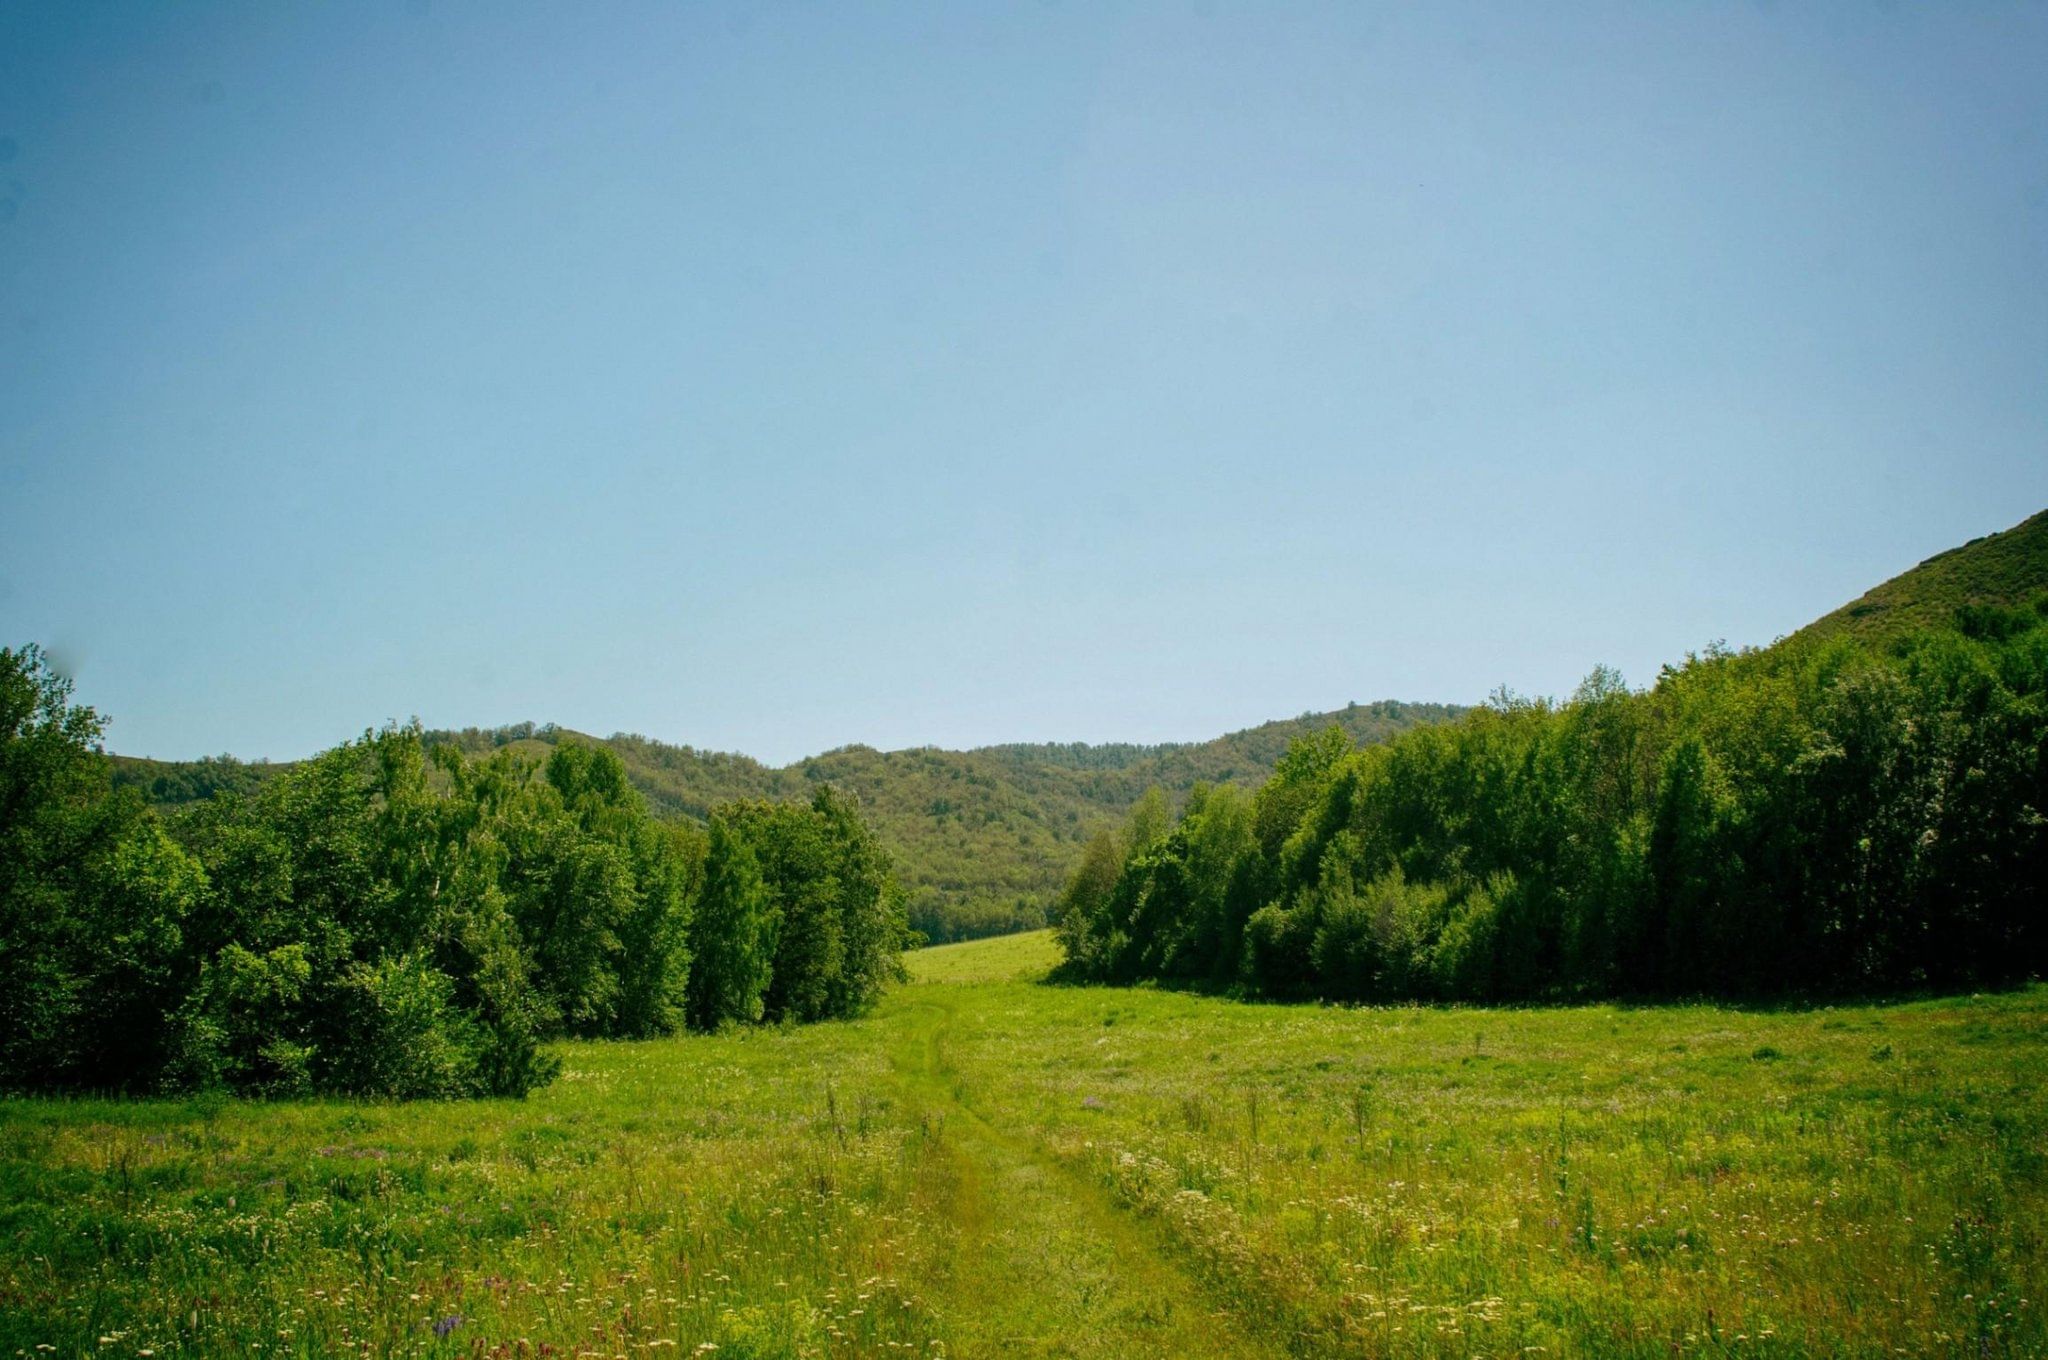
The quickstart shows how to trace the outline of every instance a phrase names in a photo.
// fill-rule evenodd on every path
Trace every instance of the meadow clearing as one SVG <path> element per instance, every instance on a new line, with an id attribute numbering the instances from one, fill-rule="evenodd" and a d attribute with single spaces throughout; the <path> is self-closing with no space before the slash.
<path id="1" fill-rule="evenodd" d="M 1042 986 L 1056 950 L 1040 933 L 923 950 L 873 1014 L 856 1021 L 650 1041 L 562 1043 L 563 1078 L 525 1100 L 436 1103 L 22 1100 L 0 1102 L 0 1355 L 878 1356 L 2045 1355 L 2048 988 L 1884 1006 L 1767 1010 L 1696 1006 L 1503 1010 L 1250 1005 L 1168 991 Z"/>

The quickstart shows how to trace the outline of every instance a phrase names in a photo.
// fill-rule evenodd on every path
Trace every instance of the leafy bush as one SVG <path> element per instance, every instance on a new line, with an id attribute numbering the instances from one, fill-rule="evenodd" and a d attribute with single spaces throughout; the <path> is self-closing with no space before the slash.
<path id="1" fill-rule="evenodd" d="M 1427 958 L 1442 929 L 1448 893 L 1440 884 L 1410 884 L 1397 866 L 1356 891 L 1342 878 L 1325 884 L 1316 894 L 1319 922 L 1310 951 L 1319 993 L 1333 999 L 1362 1000 L 1430 994 L 1434 989 Z"/>
<path id="2" fill-rule="evenodd" d="M 340 1026 L 351 1038 L 332 1053 L 320 1084 L 324 1089 L 397 1098 L 440 1097 L 483 1093 L 481 1053 L 488 1046 L 477 1018 L 455 1003 L 453 984 L 448 976 L 411 954 L 352 964 L 341 976 L 336 997 Z"/>
<path id="3" fill-rule="evenodd" d="M 1315 915 L 1305 908 L 1289 909 L 1270 903 L 1254 913 L 1246 922 L 1244 945 L 1244 979 L 1253 991 L 1260 994 L 1284 999 L 1314 994 L 1318 980 L 1314 961 Z"/>

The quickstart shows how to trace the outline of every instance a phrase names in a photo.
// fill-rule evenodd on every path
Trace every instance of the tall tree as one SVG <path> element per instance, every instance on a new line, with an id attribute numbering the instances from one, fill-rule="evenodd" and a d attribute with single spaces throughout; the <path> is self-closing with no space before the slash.
<path id="1" fill-rule="evenodd" d="M 728 1023 L 751 1023 L 762 1019 L 765 994 L 770 981 L 775 941 L 771 900 L 753 849 L 722 815 L 711 820 L 702 886 L 691 925 L 694 956 L 688 991 L 688 1020 L 693 1028 L 709 1031 Z"/>
<path id="2" fill-rule="evenodd" d="M 204 886 L 204 877 L 178 847 L 159 834 L 132 791 L 115 791 L 100 744 L 103 722 L 92 707 L 71 703 L 72 683 L 53 669 L 38 646 L 0 650 L 0 1087 L 77 1086 L 121 1087 L 152 1081 L 162 1060 L 160 1014 L 175 1001 L 184 922 Z"/>

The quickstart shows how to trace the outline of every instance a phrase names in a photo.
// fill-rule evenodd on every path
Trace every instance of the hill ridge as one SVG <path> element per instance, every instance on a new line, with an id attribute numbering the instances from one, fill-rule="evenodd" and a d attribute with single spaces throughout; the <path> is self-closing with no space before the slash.
<path id="1" fill-rule="evenodd" d="M 1807 641 L 1846 635 L 1874 641 L 1912 630 L 1951 623 L 1957 610 L 1970 605 L 2013 608 L 2028 604 L 2048 585 L 2048 510 L 2043 510 L 2007 529 L 1979 536 L 1957 546 L 1936 553 L 1789 635 L 1786 641 Z"/>
<path id="2" fill-rule="evenodd" d="M 743 753 L 706 750 L 625 732 L 602 736 L 529 720 L 492 728 L 432 729 L 427 737 L 477 755 L 508 747 L 541 758 L 560 741 L 602 744 L 619 753 L 634 784 L 660 813 L 702 821 L 720 804 L 736 800 L 808 798 L 817 785 L 829 782 L 857 794 L 911 894 L 912 923 L 933 939 L 955 939 L 1039 926 L 1080 849 L 1098 830 L 1118 823 L 1130 805 L 1155 783 L 1179 797 L 1200 781 L 1254 783 L 1264 778 L 1292 738 L 1335 724 L 1360 744 L 1380 741 L 1417 724 L 1455 717 L 1459 706 L 1384 700 L 1263 723 L 1205 741 L 1157 743 L 1005 743 L 963 749 L 923 746 L 883 750 L 858 742 L 775 767 Z M 116 777 L 164 808 L 249 788 L 292 763 L 250 764 L 221 758 L 179 763 L 115 756 Z"/>

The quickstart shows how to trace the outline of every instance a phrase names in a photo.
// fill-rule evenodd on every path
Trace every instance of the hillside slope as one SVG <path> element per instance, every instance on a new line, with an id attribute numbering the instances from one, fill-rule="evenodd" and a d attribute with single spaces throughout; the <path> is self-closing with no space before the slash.
<path id="1" fill-rule="evenodd" d="M 1953 621 L 1959 608 L 1970 605 L 2011 608 L 2030 603 L 2048 587 L 2048 510 L 2043 510 L 2010 529 L 1987 535 L 1933 556 L 1792 634 L 1789 641 L 1805 641 L 1846 635 L 1872 642 Z"/>
<path id="2" fill-rule="evenodd" d="M 475 754 L 506 747 L 542 758 L 559 741 L 600 741 L 619 753 L 634 783 L 659 812 L 702 820 L 720 803 L 746 798 L 805 799 L 818 784 L 830 783 L 858 794 L 910 894 L 912 922 L 934 939 L 955 939 L 1039 926 L 1085 840 L 1120 817 L 1154 783 L 1179 796 L 1199 781 L 1255 784 L 1264 778 L 1292 738 L 1336 724 L 1360 744 L 1380 741 L 1414 726 L 1455 716 L 1456 706 L 1386 701 L 1273 722 L 1201 743 L 1148 745 L 1014 744 L 963 751 L 917 748 L 886 752 L 852 745 L 776 769 L 741 755 L 668 744 L 630 733 L 601 738 L 534 723 L 429 734 Z M 162 806 L 175 806 L 230 791 L 247 791 L 283 765 L 245 764 L 224 757 L 188 763 L 115 757 L 117 778 Z"/>

